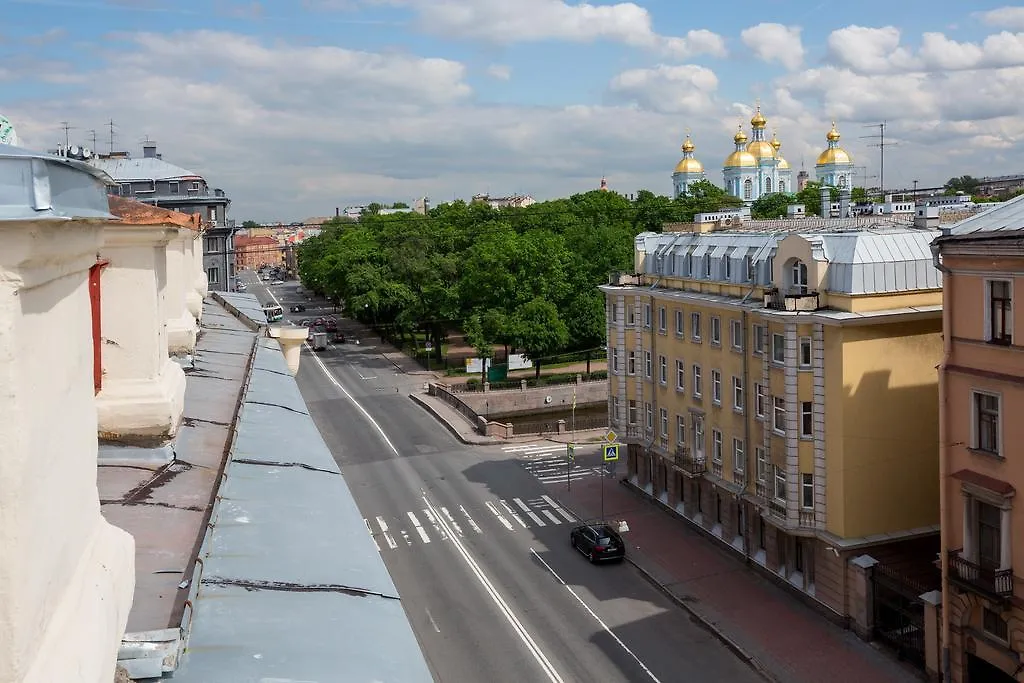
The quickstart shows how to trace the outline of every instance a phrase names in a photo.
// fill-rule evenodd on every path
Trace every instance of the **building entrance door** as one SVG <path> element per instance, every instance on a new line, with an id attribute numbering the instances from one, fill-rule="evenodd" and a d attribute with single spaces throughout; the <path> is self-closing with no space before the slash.
<path id="1" fill-rule="evenodd" d="M 1016 683 L 1017 679 L 997 667 L 986 660 L 976 655 L 967 653 L 967 683 Z"/>

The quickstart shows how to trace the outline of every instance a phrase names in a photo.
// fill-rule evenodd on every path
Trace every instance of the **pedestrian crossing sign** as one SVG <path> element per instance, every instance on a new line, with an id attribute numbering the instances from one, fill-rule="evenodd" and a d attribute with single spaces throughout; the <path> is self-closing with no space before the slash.
<path id="1" fill-rule="evenodd" d="M 566 443 L 567 453 L 567 459 L 570 461 L 574 461 L 575 443 Z"/>
<path id="2" fill-rule="evenodd" d="M 612 444 L 607 444 L 603 446 L 603 460 L 606 462 L 613 462 L 619 460 L 619 448 L 620 444 L 614 443 Z"/>

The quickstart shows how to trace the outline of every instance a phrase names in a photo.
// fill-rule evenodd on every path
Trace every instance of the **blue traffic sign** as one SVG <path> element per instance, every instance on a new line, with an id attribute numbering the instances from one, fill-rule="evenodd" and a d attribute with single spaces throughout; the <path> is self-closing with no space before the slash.
<path id="1" fill-rule="evenodd" d="M 619 460 L 619 448 L 620 444 L 607 444 L 603 446 L 603 460 L 606 462 L 611 462 Z"/>

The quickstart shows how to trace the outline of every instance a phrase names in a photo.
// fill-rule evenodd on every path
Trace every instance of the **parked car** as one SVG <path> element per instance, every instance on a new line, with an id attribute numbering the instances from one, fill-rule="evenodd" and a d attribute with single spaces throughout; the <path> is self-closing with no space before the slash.
<path id="1" fill-rule="evenodd" d="M 609 525 L 602 523 L 588 523 L 574 527 L 570 533 L 570 541 L 572 546 L 589 559 L 592 563 L 606 560 L 619 561 L 625 559 L 625 546 L 620 535 Z"/>
<path id="2" fill-rule="evenodd" d="M 294 313 L 304 312 L 306 309 L 305 305 L 301 304 L 296 304 L 291 307 L 290 310 L 293 314 Z"/>
<path id="3" fill-rule="evenodd" d="M 313 325 L 318 326 L 324 326 L 326 322 L 324 318 L 317 318 L 313 323 Z"/>
<path id="4" fill-rule="evenodd" d="M 346 343 L 346 337 L 344 333 L 340 332 L 336 332 L 334 335 L 334 341 L 337 343 Z"/>
<path id="5" fill-rule="evenodd" d="M 332 333 L 336 332 L 338 328 L 337 327 L 337 321 L 332 318 L 328 318 L 325 322 L 325 328 L 327 332 Z"/>
<path id="6" fill-rule="evenodd" d="M 299 322 L 299 326 L 309 327 L 312 323 L 311 319 L 303 319 Z"/>
<path id="7" fill-rule="evenodd" d="M 277 279 L 275 279 L 269 284 L 274 285 L 282 285 L 284 284 L 283 280 Z"/>

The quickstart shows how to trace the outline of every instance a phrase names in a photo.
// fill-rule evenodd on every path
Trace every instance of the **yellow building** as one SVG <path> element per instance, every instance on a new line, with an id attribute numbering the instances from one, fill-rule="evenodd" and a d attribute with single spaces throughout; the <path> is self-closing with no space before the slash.
<path id="1" fill-rule="evenodd" d="M 638 486 L 721 541 L 842 616 L 848 616 L 848 561 L 865 553 L 884 559 L 904 541 L 936 536 L 939 518 L 936 456 L 938 411 L 936 367 L 942 356 L 942 282 L 928 247 L 939 231 L 913 225 L 913 217 L 803 218 L 757 221 L 719 214 L 698 216 L 695 224 L 666 225 L 665 232 L 639 234 L 635 244 L 635 276 L 619 276 L 606 286 L 611 426 L 628 445 L 628 476 Z"/>

